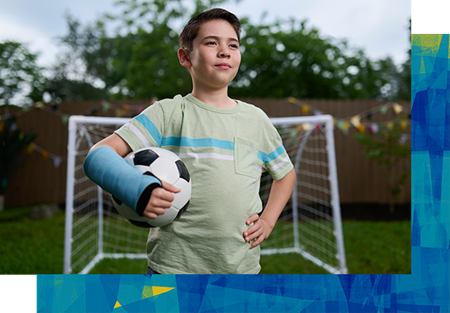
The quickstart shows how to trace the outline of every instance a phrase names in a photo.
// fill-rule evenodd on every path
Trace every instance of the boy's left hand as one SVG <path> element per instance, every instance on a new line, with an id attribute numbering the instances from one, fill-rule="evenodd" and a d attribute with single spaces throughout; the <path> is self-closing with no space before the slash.
<path id="1" fill-rule="evenodd" d="M 243 233 L 245 241 L 249 242 L 254 239 L 257 238 L 254 242 L 251 243 L 250 249 L 251 249 L 257 246 L 261 243 L 266 239 L 267 239 L 271 232 L 272 228 L 265 220 L 260 218 L 259 214 L 255 214 L 248 218 L 245 224 L 249 225 L 252 223 L 254 224 L 250 227 Z"/>

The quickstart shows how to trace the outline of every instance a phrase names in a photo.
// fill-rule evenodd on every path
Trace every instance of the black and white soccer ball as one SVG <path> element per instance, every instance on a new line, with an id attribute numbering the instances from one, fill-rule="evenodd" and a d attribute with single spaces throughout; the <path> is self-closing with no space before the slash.
<path id="1" fill-rule="evenodd" d="M 140 216 L 132 209 L 112 195 L 112 201 L 115 207 L 122 216 L 134 225 L 147 228 L 154 227 L 159 227 L 167 225 L 178 219 L 185 211 L 188 207 L 191 195 L 191 181 L 189 173 L 185 165 L 179 157 L 173 152 L 161 148 L 152 147 L 141 149 L 130 153 L 124 159 L 127 163 L 144 173 L 148 172 L 159 179 L 171 184 L 182 190 L 178 193 L 174 194 L 175 197 L 171 207 L 167 209 L 165 213 L 159 216 L 155 219 L 150 219 L 144 216 Z"/>

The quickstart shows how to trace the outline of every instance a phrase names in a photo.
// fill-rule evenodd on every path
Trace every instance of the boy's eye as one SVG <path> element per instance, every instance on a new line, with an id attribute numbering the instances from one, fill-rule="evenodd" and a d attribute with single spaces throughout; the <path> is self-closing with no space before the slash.
<path id="1" fill-rule="evenodd" d="M 213 45 L 217 44 L 213 41 L 205 43 L 208 45 Z"/>
<path id="2" fill-rule="evenodd" d="M 237 49 L 240 47 L 236 44 L 231 44 L 230 47 Z"/>

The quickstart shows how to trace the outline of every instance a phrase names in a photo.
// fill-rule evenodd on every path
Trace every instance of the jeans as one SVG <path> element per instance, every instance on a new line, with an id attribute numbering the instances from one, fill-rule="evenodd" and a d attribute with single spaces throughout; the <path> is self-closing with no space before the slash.
<path id="1" fill-rule="evenodd" d="M 147 273 L 148 274 L 161 274 L 157 272 L 152 269 L 148 266 Z"/>

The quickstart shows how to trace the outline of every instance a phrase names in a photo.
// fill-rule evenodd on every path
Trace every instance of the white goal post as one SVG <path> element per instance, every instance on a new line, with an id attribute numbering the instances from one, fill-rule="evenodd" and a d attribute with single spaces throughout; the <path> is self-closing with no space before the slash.
<path id="1" fill-rule="evenodd" d="M 347 270 L 342 229 L 333 132 L 334 126 L 332 116 L 327 115 L 275 118 L 270 119 L 281 135 L 285 148 L 295 167 L 297 178 L 296 184 L 290 200 L 283 211 L 270 237 L 261 244 L 261 255 L 283 253 L 297 253 L 333 274 L 346 274 Z M 67 169 L 64 273 L 88 273 L 104 258 L 146 258 L 145 252 L 148 229 L 137 227 L 129 223 L 119 215 L 113 206 L 109 195 L 85 176 L 83 170 L 83 163 L 91 146 L 112 133 L 130 118 L 95 117 L 89 116 L 70 116 L 69 122 L 68 158 Z M 271 176 L 264 172 L 261 178 L 260 195 L 264 206 L 266 202 L 271 184 Z"/>

